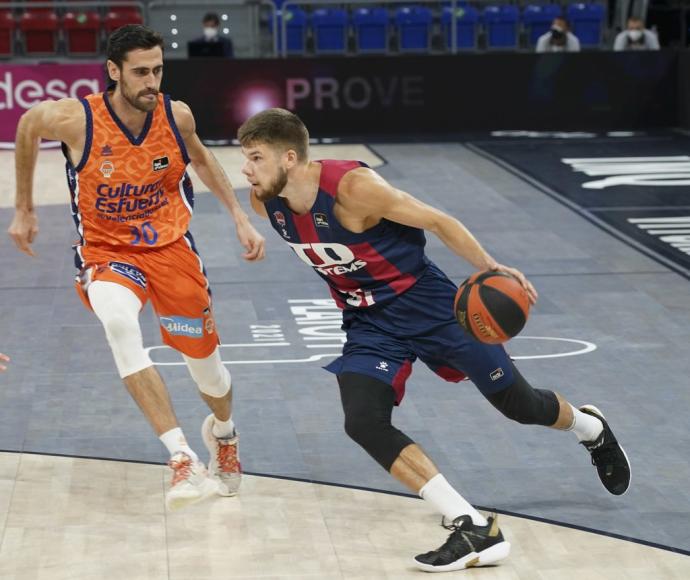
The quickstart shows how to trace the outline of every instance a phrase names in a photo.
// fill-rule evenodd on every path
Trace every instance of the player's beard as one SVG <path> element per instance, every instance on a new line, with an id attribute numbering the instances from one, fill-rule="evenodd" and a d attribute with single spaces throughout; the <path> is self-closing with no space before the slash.
<path id="1" fill-rule="evenodd" d="M 288 178 L 287 170 L 283 168 L 279 168 L 279 172 L 278 175 L 268 187 L 262 188 L 261 192 L 255 192 L 256 197 L 262 202 L 266 202 L 278 196 L 284 189 L 287 184 Z"/>
<path id="2" fill-rule="evenodd" d="M 158 106 L 158 99 L 151 101 L 141 99 L 143 96 L 148 94 L 157 95 L 159 91 L 152 89 L 145 89 L 135 94 L 131 91 L 129 89 L 128 85 L 121 80 L 120 83 L 120 90 L 123 97 L 132 107 L 143 112 L 151 112 Z"/>

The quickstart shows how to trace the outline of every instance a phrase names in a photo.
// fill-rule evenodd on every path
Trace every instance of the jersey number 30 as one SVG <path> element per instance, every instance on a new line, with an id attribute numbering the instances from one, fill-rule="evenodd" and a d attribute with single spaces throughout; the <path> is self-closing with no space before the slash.
<path id="1" fill-rule="evenodd" d="M 158 233 L 151 224 L 151 222 L 144 222 L 140 228 L 134 226 L 130 226 L 130 230 L 133 236 L 130 245 L 139 245 L 142 241 L 148 245 L 155 245 L 158 238 Z"/>

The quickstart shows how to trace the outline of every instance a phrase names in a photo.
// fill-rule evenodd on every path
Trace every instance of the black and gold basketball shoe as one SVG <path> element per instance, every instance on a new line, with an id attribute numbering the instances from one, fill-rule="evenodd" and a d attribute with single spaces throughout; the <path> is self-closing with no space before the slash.
<path id="1" fill-rule="evenodd" d="M 596 468 L 601 482 L 610 493 L 616 495 L 622 495 L 628 490 L 631 479 L 631 472 L 630 463 L 626 454 L 622 447 L 618 442 L 600 410 L 591 404 L 580 407 L 580 411 L 600 419 L 603 425 L 602 433 L 593 441 L 581 442 L 590 453 L 592 463 Z"/>
<path id="2" fill-rule="evenodd" d="M 439 549 L 415 556 L 414 563 L 418 569 L 429 572 L 443 572 L 459 570 L 466 568 L 483 566 L 493 564 L 507 557 L 510 551 L 510 544 L 504 538 L 497 524 L 497 515 L 488 518 L 488 524 L 482 527 L 473 524 L 471 517 L 467 515 L 457 517 L 450 525 L 440 524 L 445 528 L 452 531 L 445 543 Z"/>

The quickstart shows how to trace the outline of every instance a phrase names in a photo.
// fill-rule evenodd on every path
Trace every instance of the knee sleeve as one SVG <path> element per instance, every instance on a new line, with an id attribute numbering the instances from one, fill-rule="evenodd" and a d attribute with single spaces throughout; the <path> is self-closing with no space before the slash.
<path id="1" fill-rule="evenodd" d="M 88 292 L 88 297 L 92 308 L 104 327 L 107 339 L 112 351 L 120 377 L 124 378 L 149 367 L 153 364 L 143 346 L 143 339 L 138 319 L 139 313 L 142 306 L 141 302 L 134 292 L 123 286 L 112 282 L 96 281 L 89 285 Z"/>
<path id="2" fill-rule="evenodd" d="M 344 373 L 338 376 L 342 403 L 345 415 L 345 432 L 388 472 L 403 449 L 414 442 L 391 424 L 391 417 L 395 399 L 395 393 L 392 387 L 384 382 L 368 376 L 355 373 Z"/>
<path id="3" fill-rule="evenodd" d="M 193 358 L 183 355 L 193 379 L 196 383 L 199 390 L 203 393 L 214 398 L 222 398 L 230 391 L 231 385 L 231 376 L 229 372 L 222 362 L 218 347 L 209 357 L 201 359 Z"/>
<path id="4" fill-rule="evenodd" d="M 561 407 L 555 394 L 551 391 L 532 388 L 513 365 L 513 371 L 515 379 L 512 385 L 496 393 L 487 396 L 488 401 L 507 417 L 523 424 L 534 424 L 550 426 L 556 422 Z"/>

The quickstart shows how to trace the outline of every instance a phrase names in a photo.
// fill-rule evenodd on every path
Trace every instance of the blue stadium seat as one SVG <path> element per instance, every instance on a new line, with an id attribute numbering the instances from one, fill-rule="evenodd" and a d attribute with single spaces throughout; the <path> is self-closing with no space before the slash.
<path id="1" fill-rule="evenodd" d="M 356 49 L 358 53 L 385 53 L 388 49 L 389 25 L 389 17 L 387 8 L 375 7 L 373 8 L 359 8 L 355 9 L 352 17 L 352 21 L 354 29 Z"/>
<path id="2" fill-rule="evenodd" d="M 398 47 L 401 52 L 423 52 L 430 50 L 431 38 L 432 13 L 429 8 L 422 6 L 407 6 L 396 9 L 395 18 L 398 28 Z"/>
<path id="3" fill-rule="evenodd" d="M 531 46 L 535 46 L 539 37 L 546 33 L 550 29 L 552 21 L 557 17 L 562 16 L 562 10 L 559 4 L 529 4 L 524 7 L 522 17 L 522 21 L 528 33 L 529 43 Z"/>
<path id="4" fill-rule="evenodd" d="M 517 7 L 513 5 L 502 5 L 498 6 L 487 6 L 484 11 L 483 16 L 486 28 L 487 48 L 494 49 L 502 49 L 517 48 L 518 44 L 518 25 L 519 12 Z"/>
<path id="5" fill-rule="evenodd" d="M 456 6 L 456 49 L 474 49 L 477 45 L 477 37 L 479 18 L 479 13 L 477 9 L 470 6 Z M 447 6 L 443 8 L 441 19 L 441 24 L 445 41 L 448 48 L 452 48 L 452 8 Z"/>
<path id="6" fill-rule="evenodd" d="M 277 35 L 278 51 L 281 55 L 283 50 L 282 39 L 282 18 L 285 17 L 286 35 L 286 50 L 288 54 L 304 54 L 306 51 L 306 38 L 307 16 L 304 10 L 293 6 L 283 10 L 276 11 L 277 21 Z M 272 19 L 269 19 L 269 29 L 272 33 Z"/>
<path id="7" fill-rule="evenodd" d="M 348 18 L 347 13 L 343 8 L 321 8 L 314 10 L 311 17 L 313 36 L 314 34 L 314 53 L 345 53 L 347 49 Z"/>
<path id="8" fill-rule="evenodd" d="M 579 40 L 582 47 L 597 47 L 601 46 L 603 29 L 604 13 L 604 5 L 597 3 L 576 3 L 570 4 L 567 8 L 567 16 L 571 26 L 571 30 Z"/>

